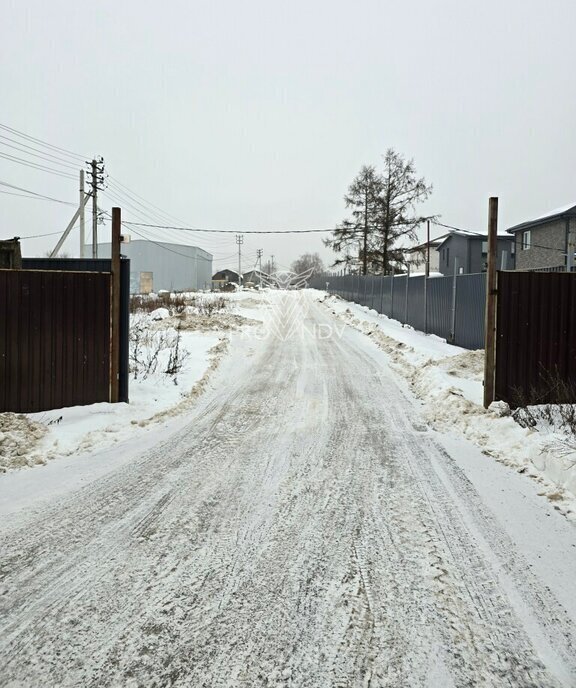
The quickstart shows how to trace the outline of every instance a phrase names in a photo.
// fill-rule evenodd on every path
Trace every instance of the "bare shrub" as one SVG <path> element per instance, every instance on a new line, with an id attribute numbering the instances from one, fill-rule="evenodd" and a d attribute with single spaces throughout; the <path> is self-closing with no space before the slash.
<path id="1" fill-rule="evenodd" d="M 164 372 L 166 374 L 174 377 L 174 383 L 177 384 L 177 380 L 176 376 L 182 368 L 184 363 L 191 354 L 181 348 L 181 322 L 176 329 L 176 335 L 171 340 L 169 344 L 169 358 L 167 366 Z"/>
<path id="2" fill-rule="evenodd" d="M 130 372 L 135 380 L 140 379 L 144 380 L 157 371 L 159 365 L 162 352 L 168 351 L 168 361 L 166 367 L 163 371 L 166 375 L 173 376 L 175 384 L 177 384 L 176 376 L 181 370 L 190 353 L 181 347 L 181 325 L 180 322 L 175 332 L 165 331 L 155 331 L 149 330 L 144 323 L 137 323 L 130 330 L 130 350 L 129 354 Z"/>
<path id="3" fill-rule="evenodd" d="M 162 331 L 151 332 L 144 324 L 135 324 L 130 331 L 130 351 L 129 355 L 130 371 L 133 375 L 134 380 L 140 379 L 145 379 L 157 370 L 160 352 L 168 347 L 168 339 L 166 333 Z"/>
<path id="4" fill-rule="evenodd" d="M 132 314 L 139 313 L 149 313 L 161 307 L 166 308 L 171 316 L 183 313 L 188 305 L 183 294 L 179 293 L 173 293 L 166 292 L 159 295 L 132 295 L 130 299 L 130 311 Z"/>
<path id="5" fill-rule="evenodd" d="M 194 298 L 191 304 L 197 311 L 199 315 L 210 317 L 216 313 L 226 310 L 229 304 L 229 300 L 222 296 L 210 297 L 203 297 L 199 296 Z"/>

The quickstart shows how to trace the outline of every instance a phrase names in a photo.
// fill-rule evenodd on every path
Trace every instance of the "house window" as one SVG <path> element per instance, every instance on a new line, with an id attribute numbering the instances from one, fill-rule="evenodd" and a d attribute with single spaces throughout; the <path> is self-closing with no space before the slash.
<path id="1" fill-rule="evenodd" d="M 449 248 L 446 248 L 446 263 L 449 264 Z"/>
<path id="2" fill-rule="evenodd" d="M 525 250 L 530 249 L 531 245 L 531 232 L 532 231 L 528 230 L 522 233 L 522 250 Z"/>

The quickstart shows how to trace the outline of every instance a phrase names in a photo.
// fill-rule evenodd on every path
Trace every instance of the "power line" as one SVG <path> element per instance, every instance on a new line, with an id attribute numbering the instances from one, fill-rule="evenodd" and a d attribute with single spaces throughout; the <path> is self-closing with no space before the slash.
<path id="1" fill-rule="evenodd" d="M 113 182 L 115 184 L 122 188 L 128 196 L 132 195 L 134 197 L 143 201 L 146 205 L 150 206 L 161 213 L 165 218 L 169 218 L 171 221 L 175 221 L 182 224 L 182 220 L 171 215 L 165 211 L 161 208 L 152 203 L 135 192 L 131 190 L 118 180 L 111 175 L 108 176 Z"/>
<path id="2" fill-rule="evenodd" d="M 8 131 L 15 135 L 44 146 L 76 158 L 78 158 L 84 162 L 89 156 L 84 156 L 66 149 L 47 142 L 20 131 L 16 129 L 0 123 L 0 129 Z"/>
<path id="3" fill-rule="evenodd" d="M 0 141 L 0 145 L 11 148 L 30 156 L 33 156 L 57 165 L 75 170 L 79 167 L 71 163 L 71 161 L 64 161 L 52 155 L 39 152 L 29 152 L 24 148 L 19 145 L 15 145 L 12 143 L 7 143 L 4 141 Z M 0 134 L 0 138 L 7 138 L 1 136 Z"/>
<path id="4" fill-rule="evenodd" d="M 25 198 L 31 200 L 45 200 L 65 204 L 71 206 L 75 206 L 75 204 L 55 199 L 48 198 L 44 198 L 40 196 L 36 196 L 14 192 L 4 190 L 0 190 L 0 193 L 17 197 Z"/>
<path id="5" fill-rule="evenodd" d="M 22 240 L 27 239 L 33 239 L 46 237 L 50 236 L 61 235 L 63 231 L 58 231 L 49 233 L 34 235 L 30 236 L 20 237 L 18 238 Z"/>
<path id="6" fill-rule="evenodd" d="M 0 181 L 0 185 L 4 186 L 33 195 L 30 197 L 39 198 L 37 199 L 47 200 L 71 206 L 75 206 L 76 204 L 58 199 L 51 197 L 8 183 Z M 9 193 L 11 192 L 3 191 L 3 193 Z"/>
<path id="7" fill-rule="evenodd" d="M 198 260 L 199 258 L 206 261 L 211 260 L 202 256 L 192 256 L 188 254 L 183 253 L 167 247 L 160 243 L 151 239 L 140 233 L 136 230 L 132 229 L 133 232 L 142 238 L 154 244 L 161 249 L 165 250 L 172 253 L 185 257 L 189 259 L 193 259 Z M 121 223 L 124 225 L 127 223 L 123 222 Z"/>
<path id="8" fill-rule="evenodd" d="M 162 225 L 147 224 L 136 222 L 127 222 L 124 224 L 160 229 L 167 229 L 179 231 L 212 233 L 235 234 L 239 233 L 250 234 L 292 234 L 319 233 L 334 232 L 336 228 L 322 229 L 285 230 L 229 230 L 219 229 L 197 228 Z"/>
<path id="9" fill-rule="evenodd" d="M 127 193 L 119 188 L 128 189 L 116 179 L 111 186 L 113 197 L 109 188 L 106 192 L 116 200 L 121 202 L 132 209 L 137 216 L 153 222 L 165 222 L 167 217 L 172 221 L 182 223 L 182 221 L 163 210 L 157 206 L 147 201 L 134 192 Z M 148 209 L 145 204 L 159 211 Z M 140 198 L 145 203 L 140 203 L 136 198 Z M 136 209 L 134 203 L 141 207 Z M 115 179 L 109 174 L 109 179 Z M 219 242 L 221 246 L 226 244 Z"/>
<path id="10" fill-rule="evenodd" d="M 483 237 L 487 237 L 486 233 L 482 233 L 470 230 L 460 228 L 445 224 L 437 221 L 431 220 L 431 224 L 437 225 L 446 228 L 461 232 L 467 234 Z M 554 251 L 559 252 L 565 255 L 565 250 L 554 247 L 531 243 L 531 247 Z"/>
<path id="11" fill-rule="evenodd" d="M 0 157 L 15 163 L 19 164 L 52 174 L 58 176 L 71 179 L 76 179 L 76 177 L 70 174 L 42 165 L 25 160 L 21 158 L 3 153 L 0 153 Z"/>

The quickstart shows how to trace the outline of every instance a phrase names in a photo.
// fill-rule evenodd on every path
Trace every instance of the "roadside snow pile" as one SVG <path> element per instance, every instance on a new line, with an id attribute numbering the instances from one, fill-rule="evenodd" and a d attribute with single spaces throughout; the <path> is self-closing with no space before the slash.
<path id="1" fill-rule="evenodd" d="M 407 380 L 416 396 L 422 400 L 424 416 L 433 429 L 448 433 L 459 432 L 480 447 L 485 455 L 492 457 L 541 483 L 542 494 L 552 500 L 558 509 L 576 521 L 576 417 L 571 424 L 565 420 L 572 413 L 576 416 L 576 407 L 562 409 L 558 407 L 529 407 L 512 413 L 506 404 L 495 403 L 487 410 L 483 408 L 483 351 L 468 351 L 449 344 L 434 335 L 425 335 L 362 306 L 346 302 L 335 296 L 318 298 L 339 318 L 368 336 L 389 355 L 392 367 Z"/>
<path id="2" fill-rule="evenodd" d="M 49 430 L 45 425 L 32 421 L 24 415 L 3 412 L 0 416 L 0 472 L 5 472 L 8 468 L 28 466 L 45 463 L 42 453 L 38 451 L 39 442 Z"/>
<path id="3" fill-rule="evenodd" d="M 229 348 L 231 337 L 247 328 L 261 323 L 261 319 L 249 317 L 261 306 L 262 296 L 253 292 L 238 292 L 233 299 L 217 294 L 174 294 L 166 293 L 134 297 L 131 304 L 129 404 L 100 403 L 23 415 L 8 413 L 0 414 L 0 472 L 44 463 L 55 458 L 89 452 L 125 440 L 189 409 L 205 389 L 212 375 Z"/>

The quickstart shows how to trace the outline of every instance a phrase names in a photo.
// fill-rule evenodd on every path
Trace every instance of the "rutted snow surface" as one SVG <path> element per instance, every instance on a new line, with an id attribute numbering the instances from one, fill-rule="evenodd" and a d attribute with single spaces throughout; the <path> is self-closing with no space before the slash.
<path id="1" fill-rule="evenodd" d="M 530 567 L 466 477 L 421 421 L 418 410 L 395 383 L 395 376 L 361 346 L 362 335 L 347 328 L 341 336 L 324 336 L 333 319 L 319 306 L 310 303 L 305 333 L 239 344 L 246 358 L 242 369 L 202 400 L 185 430 L 126 465 L 5 531 L 0 597 L 3 621 L 0 649 L 3 685 L 12 686 L 372 686 L 551 686 L 576 684 L 575 628 L 572 619 Z M 321 337 L 312 335 L 319 323 L 326 326 Z"/>

